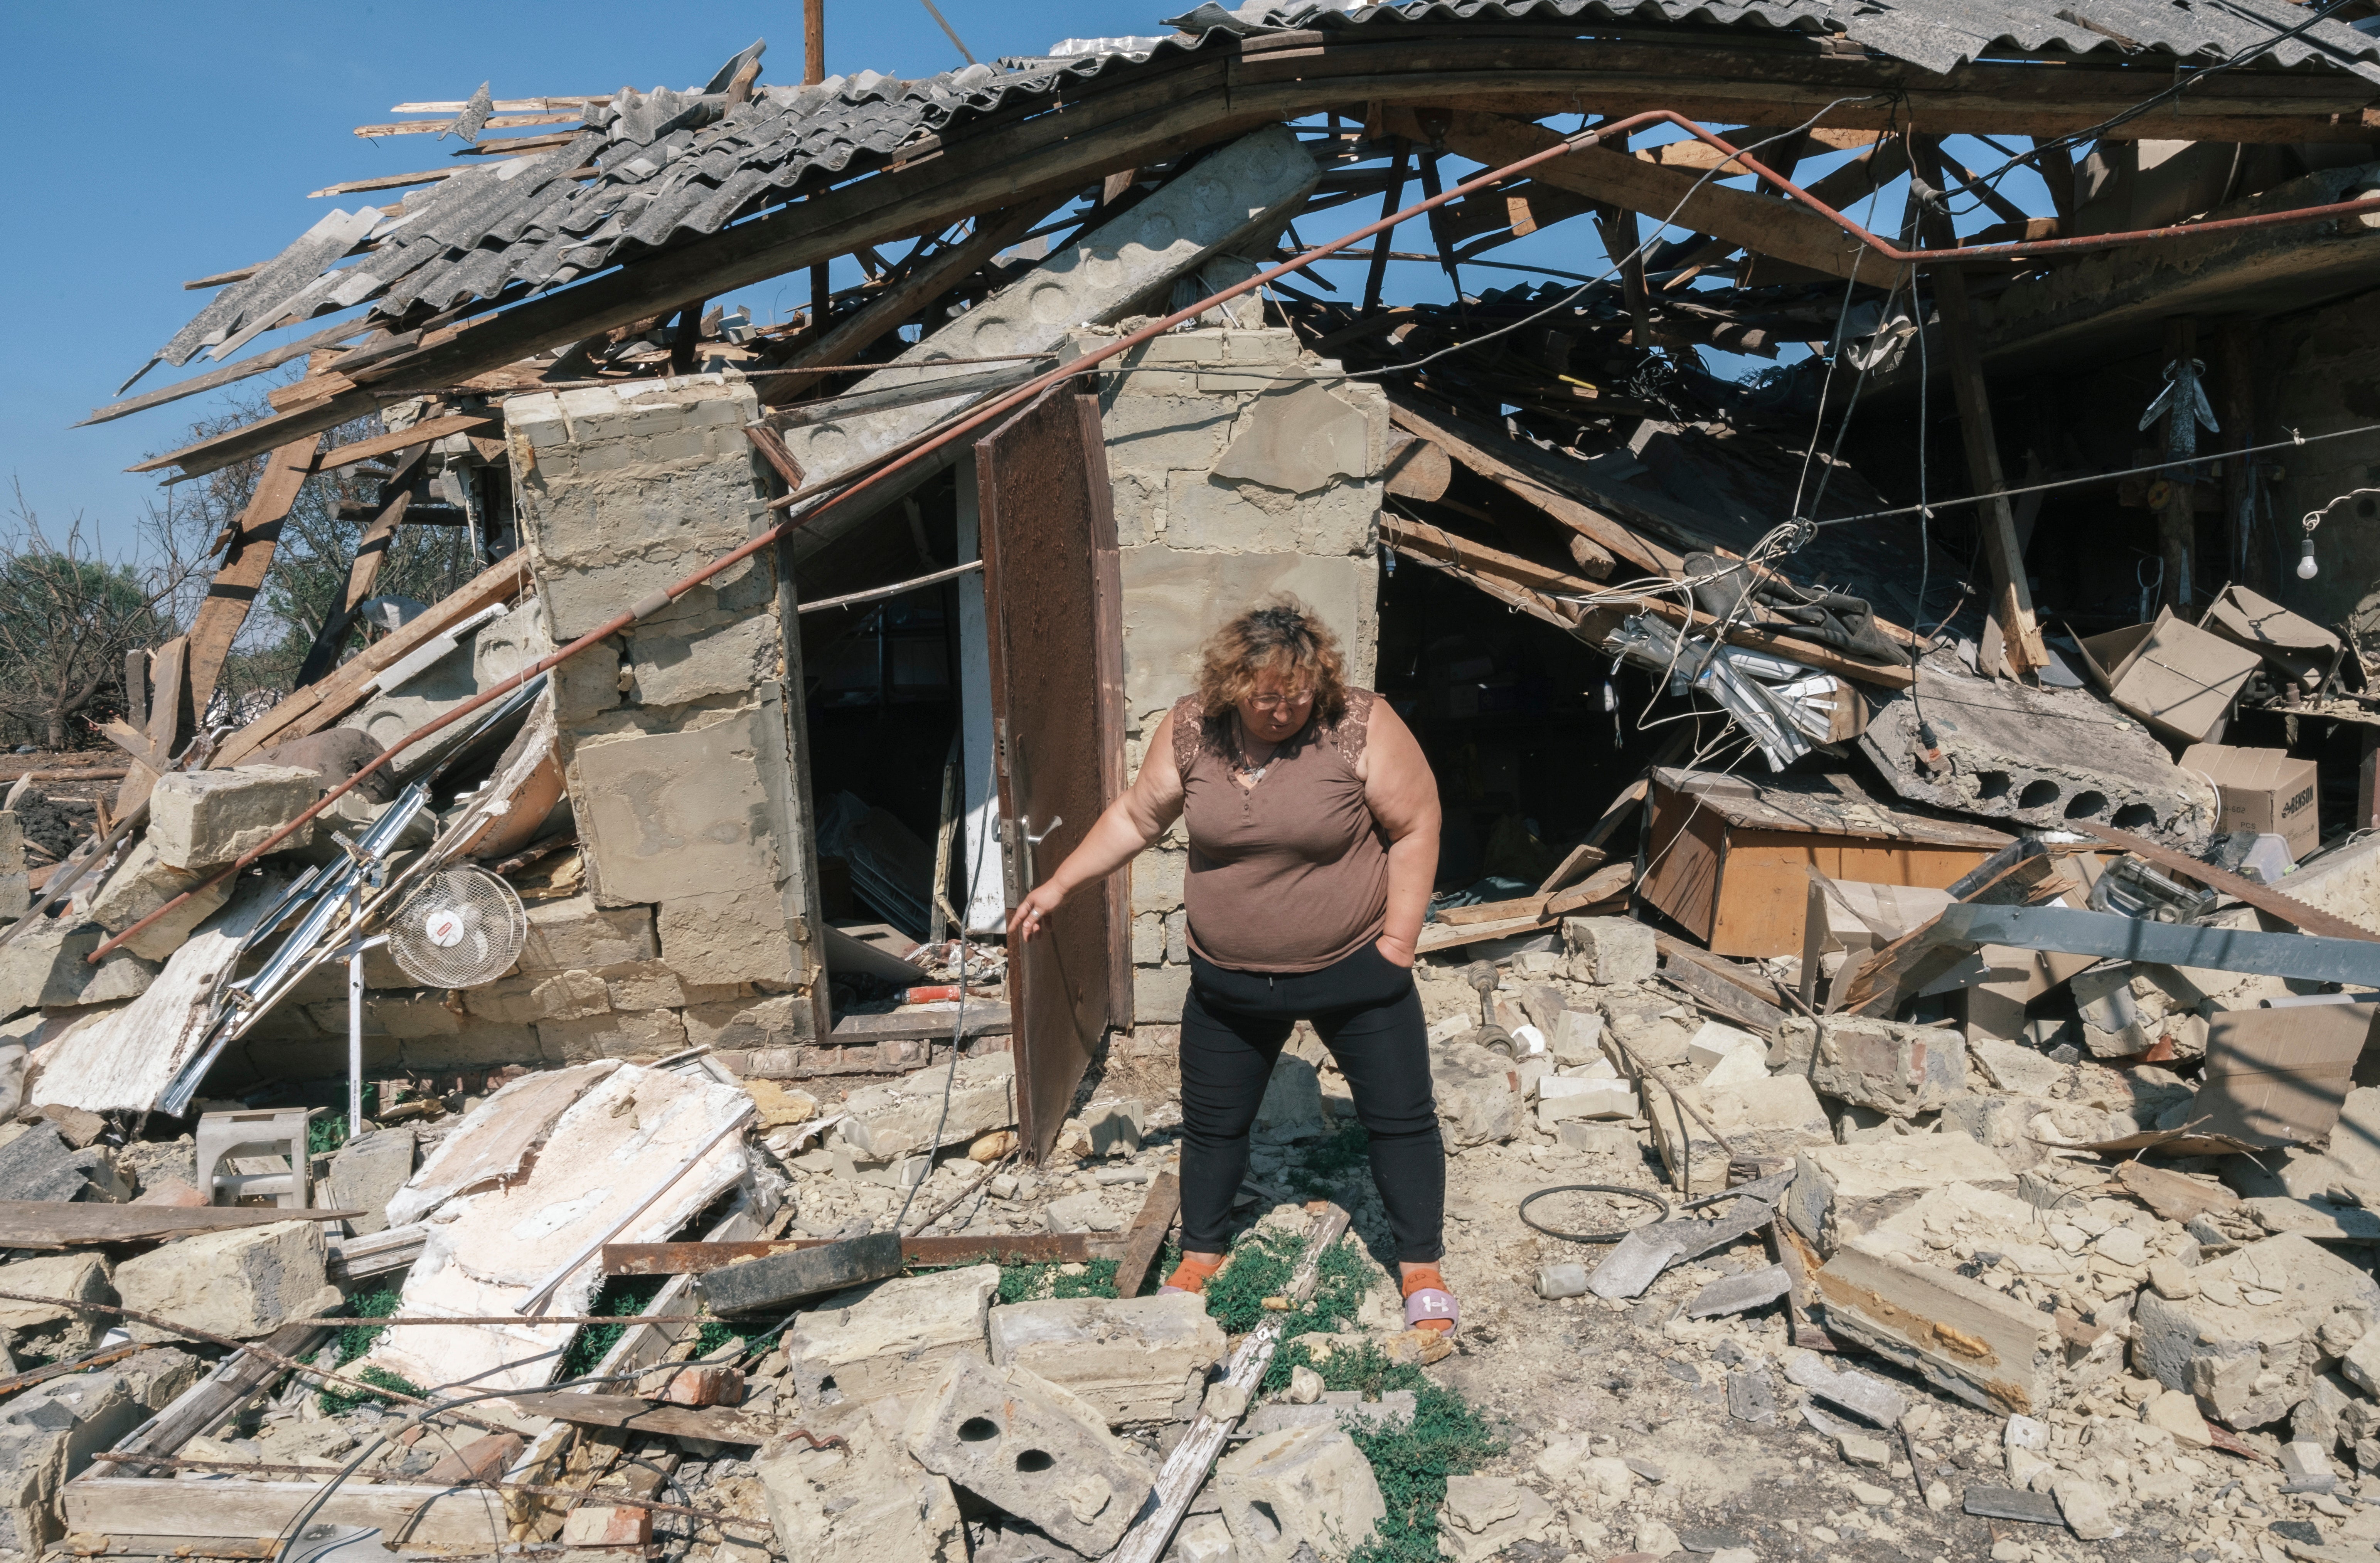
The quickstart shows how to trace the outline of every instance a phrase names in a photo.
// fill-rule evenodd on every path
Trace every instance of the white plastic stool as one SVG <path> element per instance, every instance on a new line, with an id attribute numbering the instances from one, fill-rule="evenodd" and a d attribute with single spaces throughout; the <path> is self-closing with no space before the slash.
<path id="1" fill-rule="evenodd" d="M 302 1209 L 310 1206 L 310 1159 L 308 1153 L 309 1123 L 322 1109 L 295 1108 L 241 1112 L 212 1112 L 201 1115 L 195 1134 L 197 1169 L 200 1187 L 209 1191 L 211 1204 L 231 1204 L 247 1195 L 273 1195 L 281 1208 Z M 289 1171 L 243 1174 L 225 1168 L 232 1158 L 273 1156 L 285 1157 Z"/>

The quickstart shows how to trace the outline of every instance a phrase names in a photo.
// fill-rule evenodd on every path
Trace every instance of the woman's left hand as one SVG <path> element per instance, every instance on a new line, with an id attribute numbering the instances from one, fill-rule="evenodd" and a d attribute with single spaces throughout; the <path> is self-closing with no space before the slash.
<path id="1" fill-rule="evenodd" d="M 1385 959 L 1397 967 L 1409 969 L 1414 966 L 1416 957 L 1413 945 L 1392 935 L 1385 933 L 1376 939 L 1375 948 Z"/>

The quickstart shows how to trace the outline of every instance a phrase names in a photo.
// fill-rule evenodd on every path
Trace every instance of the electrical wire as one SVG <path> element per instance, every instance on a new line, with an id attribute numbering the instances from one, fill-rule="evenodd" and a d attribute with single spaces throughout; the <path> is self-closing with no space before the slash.
<path id="1" fill-rule="evenodd" d="M 2104 136 L 2106 132 L 2150 112 L 2207 79 L 2252 62 L 2275 47 L 2300 36 L 2350 6 L 2355 0 L 2334 0 L 2332 4 L 2302 21 L 2261 42 L 2245 46 L 2222 61 L 2182 79 L 2135 104 L 2091 127 L 2035 145 L 2030 151 L 2014 155 L 1991 171 L 1971 181 L 1973 185 L 1995 185 L 2018 165 L 2029 163 L 2049 150 L 2074 147 Z M 1982 203 L 1979 200 L 1965 210 L 1972 212 Z"/>
<path id="2" fill-rule="evenodd" d="M 2008 486 L 1956 498 L 1936 501 L 1925 506 L 1908 505 L 1815 521 L 1811 525 L 1821 527 L 1917 515 L 1922 509 L 1933 511 L 1980 504 L 1998 499 L 2083 487 L 2102 486 L 2114 479 L 2134 476 L 2172 473 L 2211 459 L 2244 457 L 2334 440 L 2380 432 L 2380 423 L 2371 423 L 2312 435 L 2291 430 L 2290 438 L 2217 453 L 2217 456 L 2167 461 L 2037 483 Z"/>
<path id="3" fill-rule="evenodd" d="M 958 917 L 958 996 L 952 1039 L 952 1053 L 946 1075 L 940 1115 L 927 1154 L 929 1166 L 907 1189 L 892 1228 L 896 1236 L 902 1232 L 917 1193 L 931 1171 L 930 1159 L 941 1149 L 943 1128 L 947 1125 L 960 1054 L 965 1043 L 965 1015 L 967 993 L 968 915 L 964 913 Z M 969 909 L 971 913 L 976 883 L 967 871 L 967 850 L 963 830 L 958 842 L 961 875 L 968 886 Z M 996 770 L 987 755 L 987 794 L 996 783 Z"/>

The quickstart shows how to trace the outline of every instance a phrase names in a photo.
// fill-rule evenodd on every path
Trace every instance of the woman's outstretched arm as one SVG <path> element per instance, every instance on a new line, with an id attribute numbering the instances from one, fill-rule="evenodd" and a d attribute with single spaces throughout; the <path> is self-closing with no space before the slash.
<path id="1" fill-rule="evenodd" d="M 1158 839 L 1183 811 L 1184 784 L 1172 753 L 1173 713 L 1169 712 L 1151 736 L 1141 769 L 1130 789 L 1104 810 L 1083 841 L 1039 886 L 1032 887 L 1010 915 L 1007 931 L 1012 941 L 1032 938 L 1074 889 L 1107 878 Z"/>
<path id="2" fill-rule="evenodd" d="M 1383 697 L 1374 703 L 1363 760 L 1366 802 L 1389 840 L 1389 882 L 1385 927 L 1378 942 L 1382 954 L 1398 965 L 1412 965 L 1436 874 L 1439 848 L 1440 809 L 1437 782 L 1417 740 Z"/>

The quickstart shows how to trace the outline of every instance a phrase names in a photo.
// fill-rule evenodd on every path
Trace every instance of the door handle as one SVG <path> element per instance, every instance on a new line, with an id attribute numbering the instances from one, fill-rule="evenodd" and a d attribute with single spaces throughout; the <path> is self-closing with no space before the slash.
<path id="1" fill-rule="evenodd" d="M 1036 846 L 1065 823 L 1062 815 L 1052 818 L 1048 827 L 1039 833 L 1027 833 L 1025 839 L 1028 844 Z"/>

